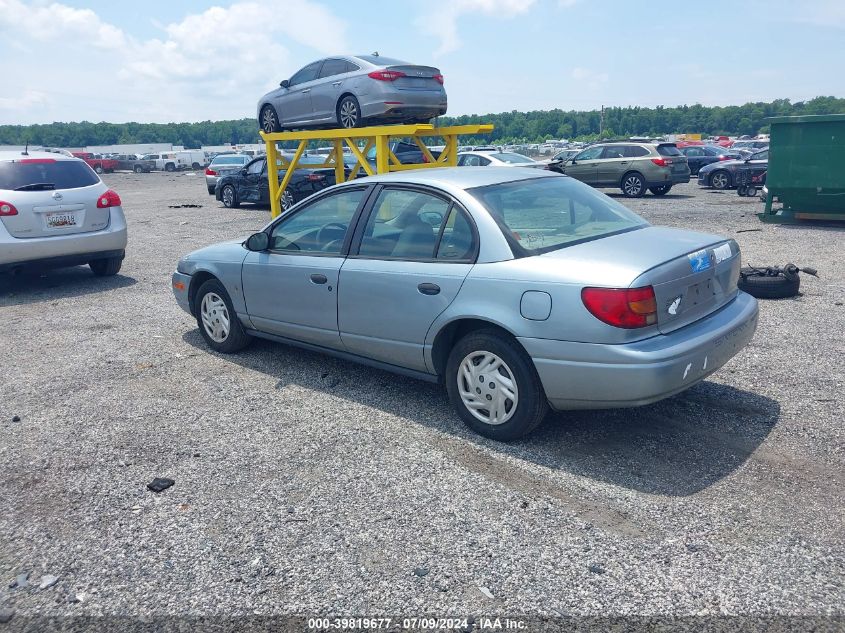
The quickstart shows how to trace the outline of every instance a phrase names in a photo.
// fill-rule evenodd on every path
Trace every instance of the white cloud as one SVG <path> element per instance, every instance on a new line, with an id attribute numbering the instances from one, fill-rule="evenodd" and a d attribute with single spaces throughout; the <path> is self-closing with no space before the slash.
<path id="1" fill-rule="evenodd" d="M 44 90 L 54 102 L 61 94 L 82 97 L 99 88 L 71 81 L 68 76 L 89 76 L 94 68 L 110 86 L 111 112 L 124 111 L 126 116 L 109 120 L 123 120 L 135 113 L 144 121 L 156 116 L 169 120 L 239 117 L 251 112 L 261 94 L 297 69 L 284 42 L 294 43 L 316 50 L 314 57 L 346 50 L 346 24 L 315 0 L 269 0 L 261 2 L 244 1 L 191 14 L 178 22 L 161 25 L 161 37 L 142 40 L 101 19 L 94 11 L 60 4 L 27 4 L 18 0 L 0 0 L 0 32 L 5 45 L 23 50 L 0 86 L 0 110 L 11 110 L 10 101 L 21 102 L 24 95 Z M 38 59 L 23 53 L 34 42 L 48 42 L 61 57 L 49 59 L 39 50 Z M 55 120 L 72 120 L 91 116 L 66 113 Z M 108 111 L 97 102 L 92 108 Z"/>
<path id="2" fill-rule="evenodd" d="M 509 19 L 526 12 L 534 5 L 536 0 L 452 0 L 444 5 L 438 5 L 436 14 L 428 14 L 419 17 L 416 22 L 419 28 L 427 35 L 433 36 L 439 39 L 440 44 L 433 56 L 438 57 L 454 51 L 460 48 L 461 42 L 458 32 L 458 20 L 467 14 L 482 15 L 504 19 Z"/>
<path id="3" fill-rule="evenodd" d="M 609 75 L 604 72 L 596 72 L 590 69 L 579 67 L 575 67 L 572 71 L 571 76 L 576 80 L 585 84 L 590 89 L 594 90 L 607 83 L 609 79 Z"/>
<path id="4" fill-rule="evenodd" d="M 46 100 L 46 95 L 42 92 L 31 90 L 25 90 L 22 94 L 11 97 L 0 97 L 0 111 L 5 110 L 20 113 L 34 107 L 42 105 Z"/>

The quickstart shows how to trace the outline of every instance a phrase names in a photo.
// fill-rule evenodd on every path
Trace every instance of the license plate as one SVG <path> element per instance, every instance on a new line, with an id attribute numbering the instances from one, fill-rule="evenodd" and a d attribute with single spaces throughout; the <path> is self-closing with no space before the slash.
<path id="1" fill-rule="evenodd" d="M 706 250 L 702 250 L 689 254 L 688 257 L 692 271 L 693 272 L 700 272 L 708 269 L 711 265 L 711 260 L 709 252 Z"/>
<path id="2" fill-rule="evenodd" d="M 77 217 L 75 213 L 69 212 L 58 212 L 54 213 L 48 213 L 46 216 L 46 223 L 48 228 L 66 228 L 78 226 Z"/>

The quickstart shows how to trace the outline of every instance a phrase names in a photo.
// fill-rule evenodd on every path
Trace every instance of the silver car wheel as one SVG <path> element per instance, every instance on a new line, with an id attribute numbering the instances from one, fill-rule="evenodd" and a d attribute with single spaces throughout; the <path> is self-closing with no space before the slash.
<path id="1" fill-rule="evenodd" d="M 714 174 L 711 179 L 711 186 L 718 189 L 724 189 L 728 187 L 728 175 L 724 172 L 721 171 Z"/>
<path id="2" fill-rule="evenodd" d="M 358 109 L 354 101 L 350 99 L 345 99 L 340 106 L 340 117 L 342 128 L 352 128 L 356 127 L 358 120 Z"/>
<path id="3" fill-rule="evenodd" d="M 516 413 L 518 402 L 518 388 L 512 372 L 506 363 L 495 354 L 485 351 L 477 351 L 469 354 L 462 360 L 457 373 L 457 385 L 462 403 L 473 416 L 485 424 L 499 425 L 508 421 Z"/>
<path id="4" fill-rule="evenodd" d="M 630 176 L 625 179 L 623 186 L 623 190 L 627 195 L 631 196 L 635 196 L 639 194 L 642 190 L 642 181 L 636 176 Z"/>
<path id="5" fill-rule="evenodd" d="M 269 107 L 265 107 L 262 113 L 262 128 L 265 133 L 271 133 L 275 132 L 278 126 L 278 123 L 276 119 L 276 115 L 273 109 Z"/>
<path id="6" fill-rule="evenodd" d="M 224 206 L 228 207 L 232 207 L 234 202 L 234 196 L 235 198 L 234 190 L 231 186 L 227 186 L 222 189 L 221 195 Z"/>
<path id="7" fill-rule="evenodd" d="M 218 343 L 223 343 L 228 337 L 230 329 L 230 317 L 225 303 L 221 297 L 215 293 L 209 292 L 203 298 L 201 304 L 201 319 L 206 332 L 211 339 Z"/>
<path id="8" fill-rule="evenodd" d="M 283 210 L 287 210 L 294 205 L 294 201 L 293 196 L 290 191 L 286 189 L 283 194 L 281 200 L 281 206 Z"/>

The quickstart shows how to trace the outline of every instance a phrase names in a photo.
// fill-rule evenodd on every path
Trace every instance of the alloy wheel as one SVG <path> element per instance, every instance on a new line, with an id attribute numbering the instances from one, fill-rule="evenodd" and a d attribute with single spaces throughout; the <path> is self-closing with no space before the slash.
<path id="1" fill-rule="evenodd" d="M 506 363 L 497 355 L 487 351 L 477 351 L 469 354 L 461 361 L 457 374 L 457 386 L 462 403 L 475 418 L 486 424 L 499 425 L 508 421 L 516 413 L 518 402 L 518 389 L 513 373 Z"/>
<path id="2" fill-rule="evenodd" d="M 343 128 L 353 128 L 357 126 L 359 114 L 357 104 L 351 99 L 346 99 L 341 103 L 340 110 L 340 121 Z"/>
<path id="3" fill-rule="evenodd" d="M 263 110 L 262 117 L 262 128 L 265 133 L 272 133 L 276 131 L 278 127 L 278 123 L 275 111 L 271 107 L 267 107 Z"/>
<path id="4" fill-rule="evenodd" d="M 282 210 L 286 211 L 287 210 L 294 205 L 294 201 L 293 196 L 290 191 L 286 189 L 283 194 L 281 200 L 281 204 Z"/>
<path id="5" fill-rule="evenodd" d="M 631 175 L 633 176 L 628 176 L 623 184 L 623 190 L 626 195 L 631 196 L 636 196 L 640 194 L 643 187 L 642 182 L 639 177 Z"/>
<path id="6" fill-rule="evenodd" d="M 727 188 L 728 184 L 728 175 L 724 172 L 718 172 L 712 176 L 711 181 L 712 186 L 718 189 L 722 189 Z"/>
<path id="7" fill-rule="evenodd" d="M 204 328 L 209 337 L 214 341 L 218 343 L 222 343 L 227 339 L 230 329 L 230 317 L 225 303 L 221 297 L 213 292 L 208 292 L 203 298 L 201 304 L 201 317 Z"/>
<path id="8" fill-rule="evenodd" d="M 234 203 L 235 195 L 234 190 L 231 186 L 227 186 L 222 189 L 221 195 L 224 206 L 228 207 L 232 207 Z"/>

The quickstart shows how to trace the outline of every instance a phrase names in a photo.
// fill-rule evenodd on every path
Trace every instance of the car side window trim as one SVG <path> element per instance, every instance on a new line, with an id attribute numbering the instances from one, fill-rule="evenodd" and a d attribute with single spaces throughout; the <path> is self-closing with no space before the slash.
<path id="1" fill-rule="evenodd" d="M 338 195 L 352 191 L 361 191 L 365 192 L 351 219 L 339 253 L 302 252 L 274 249 L 270 248 L 267 252 L 295 256 L 341 257 L 348 256 L 354 233 L 357 231 L 362 212 L 367 206 L 372 196 L 374 185 L 362 185 L 346 187 L 341 190 L 335 190 L 329 191 L 322 195 L 318 194 L 308 199 L 308 203 L 291 213 L 282 214 L 278 219 L 266 227 L 262 232 L 267 233 L 269 238 L 276 226 L 287 221 L 322 200 L 331 196 Z"/>
<path id="2" fill-rule="evenodd" d="M 449 264 L 458 263 L 463 264 L 476 263 L 480 248 L 480 243 L 478 230 L 473 218 L 460 203 L 447 193 L 437 189 L 423 185 L 408 183 L 393 183 L 389 185 L 377 184 L 370 193 L 366 204 L 358 217 L 353 242 L 348 252 L 347 259 L 354 259 L 384 261 L 400 261 L 420 263 L 438 263 Z M 360 249 L 367 223 L 381 192 L 386 189 L 413 191 L 424 193 L 440 198 L 449 205 L 440 226 L 432 258 L 417 258 L 395 257 L 385 255 L 375 256 L 359 254 Z M 441 240 L 449 215 L 454 210 L 464 215 L 472 233 L 473 249 L 470 257 L 462 259 L 448 260 L 437 258 Z"/>

